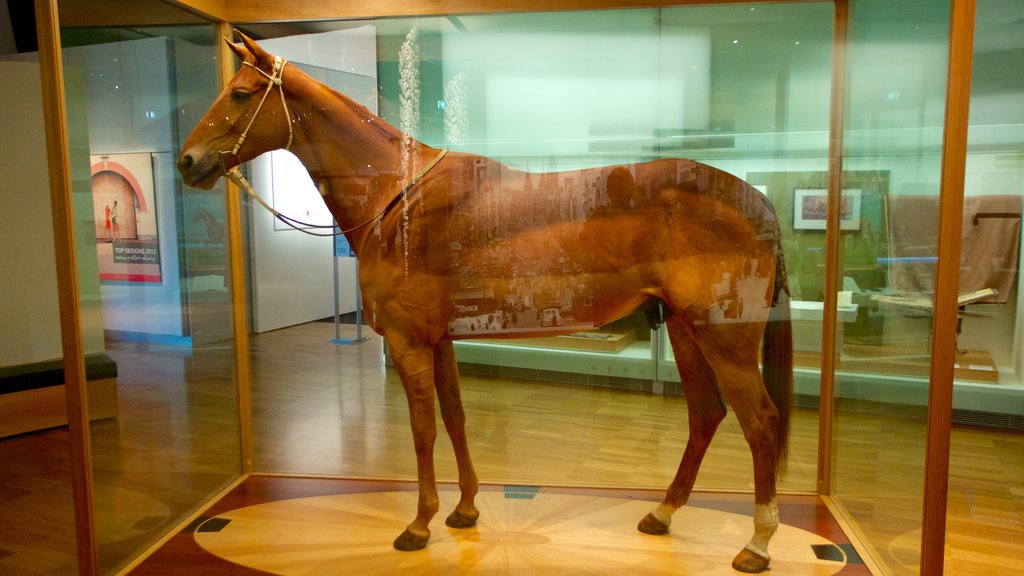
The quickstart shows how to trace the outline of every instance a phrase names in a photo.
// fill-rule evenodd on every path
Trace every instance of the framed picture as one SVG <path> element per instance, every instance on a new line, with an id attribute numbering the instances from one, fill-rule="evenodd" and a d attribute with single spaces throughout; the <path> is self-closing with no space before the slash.
<path id="1" fill-rule="evenodd" d="M 794 228 L 800 230 L 826 230 L 827 204 L 827 189 L 806 189 L 796 188 L 794 192 Z M 861 209 L 861 189 L 848 189 L 842 191 L 840 210 L 840 230 L 856 231 L 860 229 Z"/>
<path id="2" fill-rule="evenodd" d="M 158 283 L 162 281 L 152 154 L 147 152 L 99 155 L 91 156 L 92 191 L 99 278 L 101 282 Z"/>

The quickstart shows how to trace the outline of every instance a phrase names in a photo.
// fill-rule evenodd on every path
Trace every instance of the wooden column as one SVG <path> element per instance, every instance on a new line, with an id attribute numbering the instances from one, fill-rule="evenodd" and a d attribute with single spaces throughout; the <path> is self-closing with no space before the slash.
<path id="1" fill-rule="evenodd" d="M 35 10 L 47 147 L 61 329 L 64 377 L 66 396 L 78 566 L 80 575 L 95 575 L 98 569 L 92 498 L 92 471 L 87 396 L 79 301 L 70 160 L 57 2 L 53 0 L 35 0 Z"/>
<path id="2" fill-rule="evenodd" d="M 225 178 L 225 207 L 229 260 L 229 282 L 231 297 L 233 336 L 239 410 L 240 439 L 242 466 L 242 474 L 252 474 L 255 463 L 253 436 L 252 400 L 251 388 L 245 270 L 245 260 L 240 191 L 234 183 Z M 235 73 L 235 55 L 222 40 L 218 40 L 221 87 L 225 86 Z M 232 39 L 232 28 L 227 22 L 220 22 L 217 26 L 217 39 Z"/>
<path id="3" fill-rule="evenodd" d="M 951 0 L 951 14 L 946 106 L 943 135 L 938 246 L 930 375 L 920 574 L 927 575 L 943 573 L 947 505 L 950 438 L 957 320 L 963 193 L 967 147 L 967 137 L 974 30 L 975 0 Z"/>
<path id="4" fill-rule="evenodd" d="M 820 379 L 819 436 L 817 472 L 817 492 L 822 495 L 830 495 L 832 473 L 834 398 L 837 349 L 842 343 L 836 342 L 837 324 L 837 303 L 841 252 L 840 247 L 840 214 L 843 161 L 843 132 L 845 128 L 846 99 L 846 52 L 848 17 L 848 0 L 834 0 L 833 42 L 830 113 L 828 200 L 826 243 L 825 296 L 822 327 L 822 345 Z"/>

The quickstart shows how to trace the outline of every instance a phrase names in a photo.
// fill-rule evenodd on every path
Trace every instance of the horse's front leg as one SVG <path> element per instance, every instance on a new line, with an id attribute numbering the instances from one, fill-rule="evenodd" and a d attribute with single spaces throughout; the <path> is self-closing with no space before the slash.
<path id="1" fill-rule="evenodd" d="M 392 359 L 401 379 L 407 397 L 417 462 L 419 497 L 416 517 L 394 541 L 394 547 L 404 552 L 425 548 L 430 536 L 429 523 L 438 510 L 439 502 L 434 470 L 433 453 L 436 436 L 436 425 L 434 407 L 434 387 L 433 350 L 429 345 L 408 340 L 404 337 L 388 338 Z"/>
<path id="2" fill-rule="evenodd" d="M 453 447 L 458 469 L 461 498 L 455 509 L 446 519 L 445 524 L 452 528 L 466 528 L 474 526 L 479 516 L 479 512 L 474 503 L 478 488 L 478 480 L 470 455 L 465 429 L 465 415 L 462 403 L 457 364 L 453 344 L 449 342 L 442 342 L 434 348 L 434 360 L 435 387 L 438 393 L 442 417 Z"/>

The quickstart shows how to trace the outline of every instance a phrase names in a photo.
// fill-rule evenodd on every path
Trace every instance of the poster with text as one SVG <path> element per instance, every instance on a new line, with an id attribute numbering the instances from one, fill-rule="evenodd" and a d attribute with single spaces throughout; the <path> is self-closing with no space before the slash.
<path id="1" fill-rule="evenodd" d="M 100 281 L 105 282 L 161 283 L 161 273 L 152 160 L 151 153 L 126 153 L 122 154 L 96 155 L 91 157 L 91 170 L 95 229 Z"/>

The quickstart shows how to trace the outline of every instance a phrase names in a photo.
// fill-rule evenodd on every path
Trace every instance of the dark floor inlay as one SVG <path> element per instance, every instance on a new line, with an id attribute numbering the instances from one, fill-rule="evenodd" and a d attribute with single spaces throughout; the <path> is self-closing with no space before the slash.
<path id="1" fill-rule="evenodd" d="M 861 558 L 852 544 L 847 543 L 837 545 L 845 552 L 847 559 L 847 564 L 864 564 L 863 559 Z"/>
<path id="2" fill-rule="evenodd" d="M 199 532 L 219 532 L 230 523 L 230 519 L 220 518 L 211 518 L 200 525 L 196 531 Z"/>
<path id="3" fill-rule="evenodd" d="M 218 518 L 212 518 L 205 516 L 199 516 L 182 531 L 186 533 L 201 532 L 218 532 L 230 523 L 230 519 Z"/>
<path id="4" fill-rule="evenodd" d="M 520 486 L 506 485 L 504 488 L 504 494 L 506 499 L 531 499 L 539 492 L 540 488 L 539 486 Z"/>
<path id="5" fill-rule="evenodd" d="M 181 532 L 188 533 L 193 533 L 198 529 L 200 525 L 209 520 L 209 517 L 202 515 L 200 515 L 191 522 Z"/>
<path id="6" fill-rule="evenodd" d="M 818 560 L 823 560 L 841 562 L 845 560 L 846 556 L 844 554 L 843 550 L 836 545 L 831 543 L 829 544 L 820 544 L 811 546 Z"/>
<path id="7" fill-rule="evenodd" d="M 812 545 L 812 549 L 819 560 L 823 560 L 841 562 L 845 560 L 847 564 L 864 564 L 862 559 L 851 544 L 829 544 Z"/>

